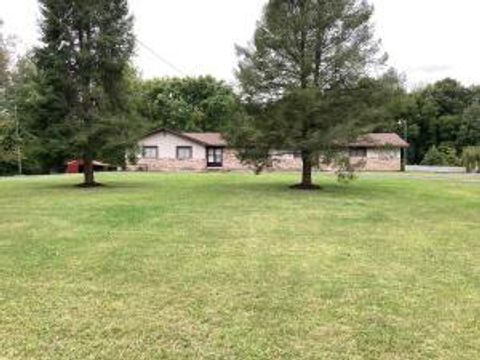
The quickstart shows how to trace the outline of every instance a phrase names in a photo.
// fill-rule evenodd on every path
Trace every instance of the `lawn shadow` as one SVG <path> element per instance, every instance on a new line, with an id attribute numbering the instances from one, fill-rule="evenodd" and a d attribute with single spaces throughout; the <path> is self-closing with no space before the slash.
<path id="1" fill-rule="evenodd" d="M 237 196 L 261 196 L 265 197 L 286 196 L 304 198 L 341 197 L 350 198 L 354 197 L 363 198 L 390 196 L 400 193 L 402 188 L 381 185 L 376 183 L 373 187 L 371 181 L 359 179 L 349 183 L 338 182 L 334 177 L 326 176 L 316 177 L 315 182 L 320 188 L 313 190 L 305 190 L 292 188 L 297 182 L 296 177 L 275 176 L 271 175 L 256 177 L 251 176 L 240 177 L 227 174 L 214 178 L 201 178 L 197 181 L 186 181 L 179 184 L 177 179 L 166 177 L 162 179 L 148 176 L 137 178 L 115 178 L 99 179 L 102 186 L 90 188 L 80 187 L 81 179 L 64 177 L 55 179 L 55 181 L 41 182 L 31 184 L 38 190 L 56 190 L 76 194 L 92 193 L 97 194 L 110 194 L 124 190 L 137 191 L 166 191 L 170 187 L 189 189 L 194 193 L 202 195 L 221 193 Z M 201 173 L 189 176 L 202 176 Z"/>
<path id="2" fill-rule="evenodd" d="M 150 188 L 153 189 L 158 188 L 161 184 L 153 182 L 144 182 L 138 181 L 124 180 L 114 181 L 110 180 L 110 181 L 99 182 L 99 186 L 92 187 L 88 187 L 82 186 L 82 182 L 71 182 L 45 183 L 41 183 L 35 184 L 37 189 L 48 190 L 73 190 L 76 192 L 86 193 L 91 192 L 109 192 L 114 190 L 129 189 L 146 189 Z"/>
<path id="3" fill-rule="evenodd" d="M 342 183 L 332 179 L 322 180 L 316 182 L 319 188 L 311 190 L 306 190 L 294 188 L 296 181 L 288 181 L 283 179 L 280 181 L 274 178 L 270 178 L 268 182 L 264 180 L 260 181 L 230 182 L 198 184 L 196 188 L 205 188 L 205 191 L 212 191 L 228 193 L 233 195 L 244 196 L 248 193 L 254 196 L 260 195 L 264 197 L 287 196 L 295 196 L 301 198 L 317 198 L 330 197 L 334 196 L 339 198 L 343 197 L 348 198 L 357 197 L 362 199 L 376 197 L 391 196 L 398 193 L 402 190 L 392 187 L 378 186 L 372 187 L 372 184 L 368 184 L 359 180 L 354 181 L 350 183 Z"/>

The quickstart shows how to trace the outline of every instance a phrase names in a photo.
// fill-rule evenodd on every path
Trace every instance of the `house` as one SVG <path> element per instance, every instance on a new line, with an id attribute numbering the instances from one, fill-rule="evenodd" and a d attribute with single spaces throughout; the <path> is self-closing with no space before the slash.
<path id="1" fill-rule="evenodd" d="M 235 170 L 246 170 L 250 168 L 241 163 L 236 155 L 236 151 L 228 147 L 226 141 L 220 133 L 201 133 L 179 132 L 166 129 L 161 129 L 150 133 L 140 140 L 139 145 L 141 152 L 138 156 L 137 164 L 127 167 L 131 170 L 158 171 L 179 171 L 184 170 L 195 171 L 218 170 L 230 171 Z M 400 171 L 402 167 L 402 149 L 409 147 L 408 143 L 392 132 L 382 134 L 368 134 L 360 137 L 355 141 L 344 147 L 344 151 L 349 155 L 351 162 L 362 170 L 369 171 Z M 272 157 L 272 165 L 271 170 L 299 170 L 302 166 L 301 158 L 298 154 L 290 152 L 273 152 Z M 322 167 L 322 170 L 333 170 L 326 167 Z"/>

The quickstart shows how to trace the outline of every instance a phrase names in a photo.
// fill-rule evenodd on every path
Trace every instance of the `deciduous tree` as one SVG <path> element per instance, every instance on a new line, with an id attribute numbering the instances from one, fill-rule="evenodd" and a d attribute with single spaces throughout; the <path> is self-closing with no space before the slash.
<path id="1" fill-rule="evenodd" d="M 203 132 L 224 130 L 238 110 L 238 103 L 237 98 L 230 86 L 210 76 L 205 77 L 169 78 L 149 80 L 142 85 L 143 90 L 144 104 L 142 113 L 149 121 L 151 127 L 158 128 L 163 127 L 183 131 L 196 131 Z"/>

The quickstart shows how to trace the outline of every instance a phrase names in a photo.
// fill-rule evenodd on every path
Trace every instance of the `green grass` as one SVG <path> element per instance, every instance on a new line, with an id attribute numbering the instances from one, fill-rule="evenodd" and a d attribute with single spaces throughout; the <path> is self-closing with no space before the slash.
<path id="1" fill-rule="evenodd" d="M 89 190 L 72 187 L 80 177 L 48 177 L 0 179 L 0 359 L 414 359 L 480 359 L 480 178 L 391 175 L 365 175 L 351 185 L 339 185 L 331 176 L 321 175 L 316 180 L 325 186 L 320 192 L 298 192 L 287 187 L 298 179 L 297 174 L 274 174 L 257 177 L 244 174 L 189 174 L 167 175 L 145 174 L 114 174 L 98 176 L 108 187 Z"/>

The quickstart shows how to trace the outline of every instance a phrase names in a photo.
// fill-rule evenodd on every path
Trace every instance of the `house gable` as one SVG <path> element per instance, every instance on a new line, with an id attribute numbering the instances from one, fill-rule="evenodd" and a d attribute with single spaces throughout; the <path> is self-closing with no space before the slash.
<path id="1" fill-rule="evenodd" d="M 185 136 L 170 131 L 162 130 L 151 134 L 144 138 L 139 143 L 139 147 L 157 147 L 158 159 L 169 159 L 173 160 L 177 158 L 177 149 L 179 148 L 191 147 L 192 151 L 192 160 L 205 160 L 206 156 L 206 146 Z"/>

